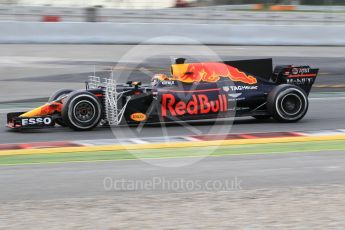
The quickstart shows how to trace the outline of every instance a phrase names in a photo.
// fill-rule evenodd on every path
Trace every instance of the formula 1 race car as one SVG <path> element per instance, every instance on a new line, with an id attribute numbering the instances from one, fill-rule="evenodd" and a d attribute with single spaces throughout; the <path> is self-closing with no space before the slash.
<path id="1" fill-rule="evenodd" d="M 318 73 L 318 69 L 313 69 L 308 66 L 295 66 L 291 65 L 277 66 L 273 70 L 272 59 L 264 59 L 220 62 L 186 63 L 184 58 L 178 58 L 171 67 L 171 76 L 160 74 L 153 76 L 151 84 L 143 85 L 139 82 L 130 82 L 119 84 L 113 79 L 105 79 L 102 83 L 100 78 L 95 76 L 91 77 L 84 90 L 73 90 L 63 89 L 53 94 L 45 105 L 27 112 L 11 113 L 7 114 L 7 126 L 12 129 L 17 129 L 53 127 L 57 124 L 61 126 L 66 126 L 75 130 L 90 130 L 99 125 L 110 125 L 150 123 L 213 119 L 237 116 L 251 116 L 257 119 L 268 119 L 272 117 L 276 120 L 282 122 L 296 122 L 304 117 L 308 109 L 308 96 Z"/>

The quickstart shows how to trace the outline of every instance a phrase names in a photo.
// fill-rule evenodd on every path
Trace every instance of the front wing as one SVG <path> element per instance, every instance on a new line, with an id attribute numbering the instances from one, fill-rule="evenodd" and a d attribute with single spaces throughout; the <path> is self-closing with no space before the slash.
<path id="1" fill-rule="evenodd" d="M 8 113 L 7 116 L 7 126 L 8 128 L 20 130 L 21 129 L 45 128 L 55 127 L 55 123 L 54 120 L 52 116 L 45 116 L 25 117 L 19 117 L 26 112 L 16 112 L 14 113 Z"/>

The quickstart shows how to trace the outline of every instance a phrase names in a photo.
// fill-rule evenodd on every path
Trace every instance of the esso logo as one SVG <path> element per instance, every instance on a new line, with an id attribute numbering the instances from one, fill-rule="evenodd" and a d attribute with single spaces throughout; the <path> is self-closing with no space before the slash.
<path id="1" fill-rule="evenodd" d="M 135 121 L 140 122 L 146 120 L 147 116 L 145 114 L 141 113 L 134 113 L 132 114 L 131 114 L 130 118 Z"/>
<path id="2" fill-rule="evenodd" d="M 35 118 L 28 118 L 22 119 L 22 126 L 34 125 L 41 124 L 48 125 L 52 124 L 52 118 L 48 117 L 42 118 L 43 117 L 39 117 Z"/>

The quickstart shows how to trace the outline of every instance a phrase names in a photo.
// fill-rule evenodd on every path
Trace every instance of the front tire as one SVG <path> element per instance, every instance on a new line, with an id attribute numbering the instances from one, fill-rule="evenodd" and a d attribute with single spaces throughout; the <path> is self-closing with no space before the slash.
<path id="1" fill-rule="evenodd" d="M 70 94 L 65 101 L 62 110 L 62 119 L 66 122 L 67 126 L 75 130 L 81 131 L 85 131 L 90 130 L 96 127 L 99 123 L 101 119 L 101 103 L 97 97 L 93 94 L 86 91 L 77 91 Z"/>
<path id="2" fill-rule="evenodd" d="M 309 105 L 308 99 L 306 93 L 299 87 L 292 85 L 286 84 L 282 84 L 284 85 L 279 85 L 270 92 L 267 99 L 267 107 L 269 112 L 275 120 L 282 122 L 296 122 L 300 120 L 304 117 L 307 112 Z"/>

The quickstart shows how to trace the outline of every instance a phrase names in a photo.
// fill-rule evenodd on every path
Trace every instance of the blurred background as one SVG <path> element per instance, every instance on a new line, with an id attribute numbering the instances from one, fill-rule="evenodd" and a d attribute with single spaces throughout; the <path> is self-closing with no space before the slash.
<path id="1" fill-rule="evenodd" d="M 343 22 L 342 18 L 336 13 L 341 13 L 345 12 L 345 1 L 339 0 L 266 0 L 264 1 L 252 0 L 144 0 L 50 0 L 0 0 L 0 20 L 37 21 L 57 22 L 61 21 L 66 22 L 80 22 L 84 21 L 91 22 L 184 22 L 210 23 L 214 22 L 235 23 L 252 21 L 259 22 L 270 20 L 276 21 L 287 20 L 297 22 L 303 21 L 316 22 L 339 22 L 335 19 L 340 19 L 341 23 Z M 281 14 L 282 11 L 294 13 L 304 13 L 300 14 Z M 278 17 L 276 11 L 280 12 Z"/>

